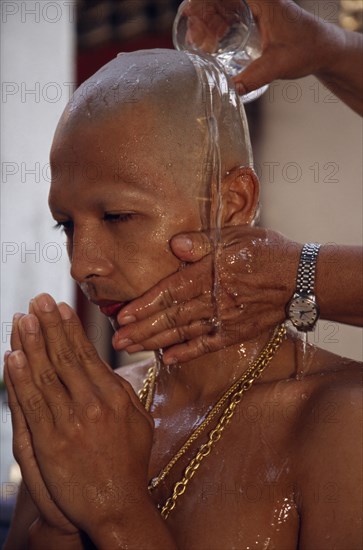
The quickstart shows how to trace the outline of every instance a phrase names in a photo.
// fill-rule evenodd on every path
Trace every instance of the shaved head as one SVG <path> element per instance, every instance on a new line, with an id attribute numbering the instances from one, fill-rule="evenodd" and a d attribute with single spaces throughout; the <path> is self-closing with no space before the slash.
<path id="1" fill-rule="evenodd" d="M 55 148 L 60 147 L 73 133 L 75 139 L 82 139 L 80 128 L 87 132 L 105 124 L 123 134 L 127 138 L 120 150 L 116 139 L 114 145 L 114 155 L 120 162 L 121 178 L 137 178 L 139 173 L 150 178 L 163 178 L 166 174 L 175 185 L 182 186 L 200 200 L 201 213 L 210 200 L 213 182 L 238 166 L 252 166 L 252 157 L 247 125 L 243 107 L 224 73 L 214 59 L 208 56 L 202 57 L 190 53 L 159 49 L 120 54 L 79 87 L 63 113 L 55 135 Z"/>
<path id="2" fill-rule="evenodd" d="M 246 121 L 243 109 L 225 74 L 212 58 L 170 50 L 148 50 L 120 55 L 102 68 L 78 89 L 64 111 L 56 131 L 51 150 L 52 179 L 49 196 L 49 205 L 54 218 L 65 231 L 72 275 L 89 299 L 127 301 L 141 295 L 158 282 L 181 267 L 180 261 L 171 251 L 170 242 L 173 235 L 191 231 L 208 230 L 213 243 L 217 243 L 218 231 L 212 230 L 223 225 L 241 225 L 250 223 L 255 213 L 258 196 L 258 185 L 250 174 L 251 154 Z"/>

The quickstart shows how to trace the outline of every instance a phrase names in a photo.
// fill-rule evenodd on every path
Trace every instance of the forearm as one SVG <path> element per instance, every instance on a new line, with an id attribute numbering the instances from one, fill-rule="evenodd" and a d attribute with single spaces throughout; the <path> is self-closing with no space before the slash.
<path id="1" fill-rule="evenodd" d="M 23 480 L 19 488 L 16 505 L 8 535 L 2 550 L 58 550 L 61 548 L 65 550 L 83 550 L 83 545 L 78 533 L 67 534 L 53 527 L 50 527 L 44 520 L 40 518 L 39 511 L 35 505 L 27 488 Z"/>
<path id="2" fill-rule="evenodd" d="M 327 25 L 321 35 L 321 47 L 324 52 L 323 57 L 323 61 L 321 69 L 316 73 L 316 77 L 340 99 L 358 114 L 363 115 L 363 74 L 362 69 L 363 41 L 363 37 L 360 33 L 345 31 L 334 25 Z"/>
<path id="3" fill-rule="evenodd" d="M 159 512 L 150 498 L 146 498 L 144 502 L 132 506 L 118 517 L 111 518 L 96 527 L 91 529 L 88 534 L 98 550 L 117 550 L 121 549 L 136 550 L 144 549 L 151 550 L 177 550 L 177 545 L 172 536 L 165 522 L 162 518 Z"/>
<path id="4" fill-rule="evenodd" d="M 363 327 L 363 248 L 356 246 L 349 246 L 327 245 L 321 247 L 318 258 L 316 278 L 316 295 L 320 310 L 321 318 L 333 321 L 350 324 Z"/>
<path id="5" fill-rule="evenodd" d="M 28 530 L 39 514 L 39 513 L 26 489 L 24 482 L 22 481 L 19 488 L 17 498 L 15 509 L 12 518 L 10 528 L 7 535 L 6 541 L 3 547 L 3 550 L 27 550 L 28 546 L 27 537 Z"/>

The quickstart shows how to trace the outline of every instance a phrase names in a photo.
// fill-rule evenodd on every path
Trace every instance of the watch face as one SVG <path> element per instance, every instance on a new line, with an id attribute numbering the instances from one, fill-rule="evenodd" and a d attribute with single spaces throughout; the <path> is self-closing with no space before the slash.
<path id="1" fill-rule="evenodd" d="M 308 297 L 296 297 L 291 300 L 288 311 L 290 320 L 291 320 L 295 327 L 301 330 L 308 330 L 312 328 L 317 320 L 318 316 L 318 309 L 316 303 Z"/>

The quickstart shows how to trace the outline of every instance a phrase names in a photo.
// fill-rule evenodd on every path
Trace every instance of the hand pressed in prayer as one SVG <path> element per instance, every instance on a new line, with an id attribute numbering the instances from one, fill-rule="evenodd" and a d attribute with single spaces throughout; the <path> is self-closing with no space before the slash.
<path id="1" fill-rule="evenodd" d="M 289 240 L 275 232 L 259 228 L 235 226 L 223 229 L 218 254 L 211 254 L 212 243 L 203 232 L 175 236 L 171 242 L 171 248 L 178 258 L 188 263 L 184 268 L 164 279 L 141 297 L 133 301 L 120 311 L 117 318 L 120 327 L 113 337 L 113 344 L 116 350 L 126 349 L 130 353 L 143 350 L 153 350 L 164 348 L 163 360 L 167 364 L 178 362 L 182 363 L 223 347 L 255 338 L 286 318 L 285 307 L 294 292 L 297 268 L 302 245 Z M 217 274 L 217 287 L 214 289 L 214 268 Z"/>
<path id="2" fill-rule="evenodd" d="M 14 456 L 21 469 L 22 479 L 23 484 L 20 490 L 25 490 L 32 500 L 38 511 L 39 515 L 33 527 L 33 531 L 39 530 L 41 525 L 58 532 L 65 536 L 74 536 L 78 534 L 78 530 L 69 520 L 55 503 L 50 494 L 44 482 L 36 459 L 32 441 L 31 433 L 22 409 L 19 404 L 16 394 L 9 372 L 8 360 L 11 352 L 6 352 L 4 360 L 4 379 L 6 384 L 8 396 L 8 402 L 11 413 L 13 432 L 13 450 Z M 18 314 L 14 316 L 11 337 L 11 347 L 12 351 L 23 350 L 22 340 L 19 331 L 19 321 L 25 314 Z"/>
<path id="3" fill-rule="evenodd" d="M 45 502 L 35 502 L 41 513 L 51 522 L 55 516 L 58 525 L 71 533 L 75 531 L 74 525 L 92 536 L 103 523 L 119 519 L 133 502 L 148 499 L 147 486 L 147 470 L 152 442 L 153 422 L 129 384 L 109 368 L 99 357 L 95 349 L 87 338 L 75 313 L 67 304 L 57 305 L 49 295 L 43 294 L 33 300 L 32 314 L 22 316 L 18 321 L 20 346 L 7 357 L 6 374 L 11 394 L 14 428 L 14 443 L 22 469 L 26 472 L 26 460 L 30 457 L 35 468 L 25 478 L 31 489 L 41 478 L 46 486 L 50 509 L 46 509 Z"/>

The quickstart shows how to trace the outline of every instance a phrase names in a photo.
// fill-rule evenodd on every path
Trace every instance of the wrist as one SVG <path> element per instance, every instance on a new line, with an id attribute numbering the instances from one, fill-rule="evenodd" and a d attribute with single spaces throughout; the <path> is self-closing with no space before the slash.
<path id="1" fill-rule="evenodd" d="M 59 550 L 59 548 L 66 550 L 82 550 L 83 546 L 80 533 L 76 530 L 73 532 L 68 532 L 49 525 L 39 517 L 33 522 L 28 531 L 28 546 L 29 550 Z"/>
<path id="2" fill-rule="evenodd" d="M 347 58 L 347 33 L 337 25 L 320 20 L 318 24 L 318 33 L 317 52 L 319 52 L 317 69 L 314 73 L 317 78 L 325 80 L 330 78 L 333 79 L 338 67 L 342 64 L 346 64 Z"/>
<path id="3" fill-rule="evenodd" d="M 286 314 L 288 318 L 297 330 L 307 332 L 313 330 L 319 317 L 319 308 L 316 298 L 315 287 L 317 262 L 321 245 L 317 243 L 306 243 L 302 248 L 297 272 L 296 283 L 296 288 L 291 300 L 288 303 L 286 307 Z"/>
<path id="4" fill-rule="evenodd" d="M 353 253 L 361 247 L 352 247 L 339 245 L 331 243 L 322 246 L 319 256 L 317 267 L 316 280 L 316 291 L 320 306 L 321 318 L 327 320 L 334 322 L 350 322 L 355 325 L 354 319 L 355 315 L 359 310 L 359 304 L 362 304 L 362 296 L 361 291 L 363 282 L 361 272 L 361 267 L 362 263 L 359 262 L 359 255 L 361 258 L 361 253 L 355 257 Z"/>
<path id="5" fill-rule="evenodd" d="M 147 548 L 150 550 L 158 550 L 162 548 L 166 550 L 176 550 L 176 546 L 166 525 L 149 494 L 147 493 L 141 500 L 120 510 L 118 514 L 113 510 L 112 515 L 97 522 L 97 526 L 93 525 L 87 532 L 89 537 L 98 550 L 114 550 L 122 548 L 127 548 L 130 550 L 138 550 L 141 548 Z"/>

